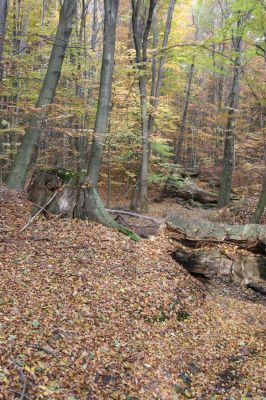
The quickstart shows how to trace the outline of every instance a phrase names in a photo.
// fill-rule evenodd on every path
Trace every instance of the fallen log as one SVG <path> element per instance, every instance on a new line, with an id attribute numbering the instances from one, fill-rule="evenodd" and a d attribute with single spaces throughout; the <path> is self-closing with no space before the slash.
<path id="1" fill-rule="evenodd" d="M 173 258 L 192 274 L 199 274 L 211 279 L 213 276 L 229 278 L 239 283 L 244 284 L 266 285 L 266 259 L 265 255 L 266 233 L 266 226 L 253 224 L 243 225 L 237 225 L 221 224 L 210 221 L 199 219 L 189 219 L 173 214 L 166 217 L 166 227 L 173 232 L 178 233 L 178 240 L 182 242 L 182 246 L 173 253 Z M 234 245 L 235 250 L 232 252 L 225 251 L 221 243 L 228 243 Z M 249 250 L 245 252 L 239 250 L 243 248 Z"/>
<path id="2" fill-rule="evenodd" d="M 165 198 L 174 198 L 186 200 L 192 200 L 199 203 L 204 204 L 217 204 L 218 195 L 215 193 L 209 192 L 202 189 L 189 177 L 183 177 L 179 175 L 174 174 L 168 178 L 160 194 L 160 200 L 163 200 Z"/>
<path id="3" fill-rule="evenodd" d="M 178 233 L 182 234 L 186 241 L 195 242 L 223 242 L 234 243 L 241 247 L 243 247 L 255 252 L 265 253 L 266 237 L 266 225 L 252 224 L 241 225 L 239 224 L 231 225 L 223 223 L 217 223 L 201 219 L 190 219 L 174 214 L 172 214 L 166 217 L 166 224 L 169 229 Z"/>
<path id="4" fill-rule="evenodd" d="M 199 187 L 195 180 L 192 179 L 193 175 L 186 175 L 182 171 L 179 173 L 175 173 L 168 177 L 157 201 L 161 201 L 166 198 L 174 198 L 178 201 L 180 200 L 187 201 L 191 201 L 199 203 L 203 205 L 211 206 L 214 207 L 217 203 L 218 197 L 217 193 L 207 191 Z M 235 194 L 231 194 L 231 200 L 235 200 L 240 199 Z"/>
<path id="5" fill-rule="evenodd" d="M 198 250 L 194 250 L 188 249 L 187 251 L 182 248 L 172 253 L 173 258 L 193 275 L 202 275 L 207 278 L 219 277 L 224 278 L 229 278 L 240 284 L 251 285 L 255 286 L 260 285 L 266 287 L 266 258 L 262 256 L 257 256 L 253 254 L 248 255 L 239 253 L 230 256 L 224 252 L 218 249 Z"/>

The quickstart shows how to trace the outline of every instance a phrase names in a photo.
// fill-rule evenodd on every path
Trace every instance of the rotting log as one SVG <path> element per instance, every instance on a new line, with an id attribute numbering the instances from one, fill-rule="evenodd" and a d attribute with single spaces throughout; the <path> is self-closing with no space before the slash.
<path id="1" fill-rule="evenodd" d="M 191 219 L 173 214 L 166 217 L 166 225 L 168 229 L 178 235 L 178 239 L 182 244 L 172 255 L 175 260 L 188 270 L 192 274 L 199 274 L 208 278 L 217 277 L 229 278 L 241 284 L 252 284 L 266 286 L 266 259 L 265 255 L 266 233 L 266 226 L 253 224 L 241 225 L 236 225 L 222 224 L 200 219 Z M 234 245 L 234 252 L 225 251 L 221 243 Z M 243 252 L 243 248 L 248 251 Z"/>
<path id="2" fill-rule="evenodd" d="M 163 188 L 157 201 L 161 201 L 166 198 L 175 198 L 178 202 L 179 200 L 188 201 L 193 201 L 201 204 L 207 206 L 213 206 L 217 205 L 218 197 L 218 193 L 211 192 L 204 190 L 198 186 L 196 182 L 192 179 L 193 175 L 190 176 L 186 175 L 183 172 L 172 174 L 166 181 Z M 231 196 L 231 200 L 235 200 L 239 198 L 233 194 Z"/>
<path id="3" fill-rule="evenodd" d="M 159 200 L 163 200 L 165 198 L 171 198 L 182 199 L 186 201 L 192 200 L 201 204 L 217 204 L 218 195 L 215 193 L 209 192 L 202 189 L 189 177 L 183 177 L 179 175 L 174 174 L 169 177 L 165 183 L 163 188 L 160 194 Z"/>
<path id="4" fill-rule="evenodd" d="M 186 251 L 182 248 L 172 253 L 174 259 L 192 274 L 197 275 L 202 275 L 208 278 L 218 277 L 229 278 L 238 283 L 247 285 L 252 284 L 263 286 L 266 288 L 266 258 L 262 256 L 258 256 L 251 253 L 249 255 L 237 253 L 231 256 L 218 249 L 193 250 L 189 249 Z"/>
<path id="5" fill-rule="evenodd" d="M 166 217 L 166 224 L 168 228 L 181 234 L 188 241 L 195 242 L 223 242 L 234 243 L 239 246 L 246 248 L 254 252 L 258 251 L 259 252 L 265 253 L 266 237 L 266 225 L 252 224 L 241 225 L 239 224 L 231 225 L 223 223 L 217 223 L 201 219 L 190 219 L 174 214 L 172 214 Z"/>

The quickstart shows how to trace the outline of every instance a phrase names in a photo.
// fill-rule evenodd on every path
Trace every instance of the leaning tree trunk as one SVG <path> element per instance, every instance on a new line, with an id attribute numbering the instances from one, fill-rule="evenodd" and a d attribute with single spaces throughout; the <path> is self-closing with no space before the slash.
<path id="1" fill-rule="evenodd" d="M 223 207 L 229 204 L 231 191 L 233 174 L 234 170 L 235 156 L 234 154 L 235 150 L 235 132 L 236 112 L 238 107 L 240 90 L 241 66 L 241 61 L 243 42 L 241 33 L 233 38 L 234 49 L 237 53 L 237 57 L 235 59 L 234 73 L 230 97 L 229 107 L 228 118 L 225 131 L 225 137 L 224 152 L 222 168 L 222 172 L 218 200 L 218 206 Z M 240 30 L 244 20 L 243 16 L 237 23 L 237 29 Z"/>
<path id="2" fill-rule="evenodd" d="M 61 70 L 72 29 L 72 22 L 75 8 L 76 0 L 65 0 L 61 9 L 59 22 L 47 70 L 39 96 L 35 107 L 41 109 L 41 114 L 45 109 L 45 107 L 53 102 L 56 89 L 60 76 Z M 26 131 L 21 144 L 12 165 L 7 179 L 7 183 L 9 187 L 17 189 L 23 189 L 25 185 L 28 173 L 35 160 L 38 146 L 41 137 L 42 127 L 42 120 L 41 115 L 36 115 L 32 117 L 29 123 L 29 127 Z"/>
<path id="3" fill-rule="evenodd" d="M 8 5 L 7 0 L 0 0 L 0 80 L 2 80 L 3 74 L 3 65 L 2 65 L 3 49 L 5 36 L 6 26 L 6 22 Z"/>
<path id="4" fill-rule="evenodd" d="M 266 177 L 265 175 L 262 190 L 260 196 L 259 201 L 256 208 L 255 212 L 252 219 L 252 223 L 259 223 L 259 221 L 264 211 L 266 204 Z"/>

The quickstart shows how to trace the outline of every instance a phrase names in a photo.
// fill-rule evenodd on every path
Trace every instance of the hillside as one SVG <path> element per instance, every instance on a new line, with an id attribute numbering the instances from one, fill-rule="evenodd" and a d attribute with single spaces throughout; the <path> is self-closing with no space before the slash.
<path id="1" fill-rule="evenodd" d="M 232 284 L 227 284 L 217 281 L 207 284 L 192 277 L 170 257 L 175 245 L 162 230 L 155 236 L 137 243 L 118 233 L 100 225 L 82 221 L 40 217 L 20 235 L 19 231 L 30 218 L 30 203 L 24 200 L 23 195 L 8 190 L 2 185 L 0 193 L 1 222 L 0 307 L 0 383 L 0 399 L 98 400 L 105 399 L 141 400 L 162 399 L 262 399 L 266 394 L 266 387 L 263 381 L 263 362 L 265 339 L 265 310 L 262 297 Z"/>

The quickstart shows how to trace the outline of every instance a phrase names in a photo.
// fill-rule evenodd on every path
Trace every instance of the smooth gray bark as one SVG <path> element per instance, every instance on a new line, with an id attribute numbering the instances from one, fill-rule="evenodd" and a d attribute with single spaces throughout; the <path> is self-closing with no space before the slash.
<path id="1" fill-rule="evenodd" d="M 225 137 L 224 152 L 222 170 L 218 200 L 218 206 L 223 207 L 229 204 L 231 191 L 235 160 L 235 133 L 236 113 L 238 108 L 240 91 L 241 69 L 241 62 L 243 43 L 241 29 L 245 17 L 241 17 L 237 24 L 237 34 L 232 38 L 234 50 L 237 54 L 235 60 L 233 80 L 230 95 L 228 117 L 225 132 Z"/>
<path id="2" fill-rule="evenodd" d="M 161 88 L 163 79 L 164 67 L 166 56 L 166 52 L 162 50 L 162 54 L 160 58 L 157 77 L 155 81 L 155 86 L 154 97 L 151 102 L 152 106 L 152 111 L 149 115 L 149 124 L 148 122 L 149 135 L 153 131 L 153 127 L 155 118 L 159 103 L 159 99 L 161 92 Z M 167 18 L 165 28 L 162 49 L 163 50 L 167 48 L 172 21 L 176 0 L 170 0 L 169 2 Z"/>
<path id="3" fill-rule="evenodd" d="M 61 9 L 59 22 L 47 70 L 39 96 L 36 104 L 36 108 L 39 108 L 41 112 L 44 112 L 46 106 L 52 103 L 60 76 L 61 70 L 72 29 L 72 22 L 75 9 L 76 0 L 65 0 Z M 42 120 L 41 115 L 36 114 L 31 119 L 29 125 L 30 127 L 27 129 L 14 161 L 12 165 L 8 176 L 7 183 L 9 187 L 17 189 L 23 189 L 26 182 L 27 176 L 36 156 L 37 150 L 41 136 L 42 128 Z"/>
<path id="4" fill-rule="evenodd" d="M 104 0 L 104 9 L 105 13 L 104 20 L 104 31 L 103 52 L 99 93 L 98 104 L 94 133 L 86 178 L 81 177 L 77 180 L 73 179 L 68 182 L 60 191 L 49 206 L 49 211 L 65 216 L 83 219 L 91 219 L 109 227 L 114 228 L 127 235 L 134 240 L 139 240 L 139 237 L 128 229 L 120 225 L 108 214 L 100 197 L 97 188 L 99 174 L 104 144 L 106 137 L 107 126 L 110 106 L 112 86 L 112 76 L 114 61 L 116 24 L 119 0 Z M 39 180 L 37 178 L 36 186 Z M 50 189 L 47 187 L 45 191 Z"/>
<path id="5" fill-rule="evenodd" d="M 148 208 L 148 175 L 149 153 L 149 135 L 148 122 L 149 122 L 147 106 L 147 56 L 148 38 L 152 22 L 153 13 L 156 5 L 156 0 L 150 0 L 147 18 L 144 17 L 145 22 L 144 29 L 141 25 L 141 20 L 143 19 L 143 15 L 141 15 L 141 8 L 142 2 L 139 0 L 131 0 L 132 8 L 132 22 L 133 36 L 136 54 L 136 61 L 139 74 L 139 89 L 140 95 L 141 117 L 142 139 L 142 152 L 140 176 L 140 208 L 144 213 Z"/>
<path id="6" fill-rule="evenodd" d="M 266 204 L 266 177 L 265 175 L 263 185 L 259 200 L 254 214 L 252 219 L 252 223 L 259 223 L 259 221 L 264 211 Z"/>
<path id="7" fill-rule="evenodd" d="M 166 224 L 168 228 L 178 233 L 182 233 L 187 241 L 208 242 L 219 242 L 234 243 L 241 247 L 251 250 L 252 249 L 263 249 L 262 245 L 265 246 L 266 242 L 266 225 L 250 224 L 243 225 L 237 224 L 233 225 L 222 223 L 217 223 L 210 221 L 197 218 L 198 219 L 192 219 L 175 214 L 169 214 L 166 219 Z"/>
<path id="8" fill-rule="evenodd" d="M 190 66 L 188 77 L 188 78 L 185 101 L 182 117 L 181 126 L 175 152 L 175 159 L 177 163 L 180 163 L 181 159 L 185 134 L 187 122 L 187 118 L 190 99 L 191 95 L 191 91 L 192 83 L 195 67 L 195 62 L 194 64 L 195 56 L 194 59 L 191 65 Z"/>
<path id="9" fill-rule="evenodd" d="M 97 1 L 99 0 L 93 0 L 93 15 L 92 26 L 91 41 L 90 45 L 92 50 L 95 51 L 96 51 L 97 35 L 97 27 L 98 23 L 97 18 Z"/>
<path id="10" fill-rule="evenodd" d="M 2 78 L 3 72 L 2 58 L 3 56 L 3 49 L 5 36 L 6 26 L 6 22 L 8 6 L 7 0 L 0 0 L 0 79 Z"/>
<path id="11" fill-rule="evenodd" d="M 152 76 L 151 93 L 151 97 L 150 102 L 151 108 L 148 119 L 148 160 L 147 169 L 148 167 L 151 150 L 149 141 L 149 137 L 152 133 L 156 114 L 158 108 L 162 82 L 163 78 L 164 67 L 166 55 L 165 51 L 163 51 L 159 61 L 158 72 L 157 71 L 157 64 L 155 56 L 152 63 Z M 170 0 L 168 10 L 167 19 L 165 27 L 162 49 L 164 49 L 167 47 L 171 26 L 174 9 L 176 0 Z M 136 183 L 130 207 L 133 210 L 137 210 L 140 193 L 142 185 L 141 176 L 141 172 L 142 168 L 140 168 L 137 176 Z M 157 33 L 157 23 L 155 10 L 154 9 L 153 22 L 153 48 L 156 49 L 158 44 Z M 148 193 L 148 184 L 147 186 L 147 195 Z M 148 196 L 147 198 L 147 204 L 148 202 Z"/>
<path id="12" fill-rule="evenodd" d="M 104 27 L 104 32 L 103 53 L 102 62 L 100 83 L 98 103 L 95 126 L 87 172 L 86 182 L 90 184 L 93 187 L 97 188 L 101 163 L 106 137 L 112 90 L 112 80 L 114 61 L 116 26 L 118 8 L 119 0 L 105 0 L 104 3 L 105 8 Z"/>

